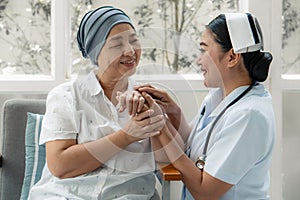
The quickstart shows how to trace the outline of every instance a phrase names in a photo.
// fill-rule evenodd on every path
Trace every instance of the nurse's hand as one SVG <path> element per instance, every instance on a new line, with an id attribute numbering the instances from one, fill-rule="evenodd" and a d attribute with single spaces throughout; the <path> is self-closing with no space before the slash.
<path id="1" fill-rule="evenodd" d="M 132 116 L 134 116 L 139 113 L 143 110 L 145 110 L 144 106 L 145 100 L 141 94 L 137 91 L 127 91 L 123 93 L 121 92 L 117 92 L 117 94 L 116 98 L 118 101 L 118 111 L 121 112 L 122 112 L 127 109 L 128 113 Z"/>
<path id="2" fill-rule="evenodd" d="M 176 103 L 168 94 L 166 91 L 156 88 L 153 86 L 149 84 L 144 84 L 146 85 L 135 86 L 137 87 L 133 88 L 141 93 L 145 92 L 149 94 L 155 101 L 157 103 L 165 110 L 163 111 L 169 115 L 179 114 L 181 113 L 181 109 L 180 108 Z"/>

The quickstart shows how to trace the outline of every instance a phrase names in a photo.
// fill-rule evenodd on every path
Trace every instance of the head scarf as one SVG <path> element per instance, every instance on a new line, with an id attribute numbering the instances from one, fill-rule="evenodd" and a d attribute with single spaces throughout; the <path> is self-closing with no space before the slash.
<path id="1" fill-rule="evenodd" d="M 115 8 L 111 6 L 104 6 L 96 9 L 92 10 L 85 14 L 81 21 L 77 34 L 77 39 L 79 48 L 82 53 L 83 57 L 90 59 L 93 64 L 97 65 L 98 61 L 98 56 L 105 43 L 105 42 L 110 31 L 115 25 L 122 23 L 127 23 L 134 27 L 130 19 L 122 10 Z"/>
<path id="2" fill-rule="evenodd" d="M 259 50 L 263 50 L 263 40 L 261 30 L 257 21 L 256 17 L 248 13 L 225 13 L 225 16 L 229 34 L 232 45 L 233 48 L 235 53 L 242 53 L 253 52 Z"/>

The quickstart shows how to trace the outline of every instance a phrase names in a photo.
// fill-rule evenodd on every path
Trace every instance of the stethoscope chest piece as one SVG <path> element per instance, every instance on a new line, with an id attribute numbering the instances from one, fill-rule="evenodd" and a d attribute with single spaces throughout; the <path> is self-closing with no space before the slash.
<path id="1" fill-rule="evenodd" d="M 207 159 L 205 157 L 207 156 L 200 156 L 196 162 L 195 165 L 196 163 L 196 167 L 202 171 L 203 171 L 205 163 L 205 159 Z"/>

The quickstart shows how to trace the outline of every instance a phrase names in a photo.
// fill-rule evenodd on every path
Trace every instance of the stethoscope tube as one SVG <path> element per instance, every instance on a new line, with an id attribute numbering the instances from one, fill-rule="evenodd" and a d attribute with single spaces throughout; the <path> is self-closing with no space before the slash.
<path id="1" fill-rule="evenodd" d="M 235 104 L 238 101 L 250 91 L 253 87 L 255 83 L 254 81 L 250 86 L 249 86 L 237 97 L 224 108 L 216 118 L 213 122 L 209 130 L 207 135 L 202 153 L 202 154 L 195 163 L 198 168 L 202 171 L 204 169 L 205 161 L 206 163 L 207 154 L 207 150 L 211 135 L 214 128 L 216 124 L 228 108 Z M 199 118 L 201 119 L 204 114 L 203 110 L 205 111 L 205 106 L 202 111 L 201 114 L 202 116 Z M 203 111 L 203 115 L 202 113 Z"/>

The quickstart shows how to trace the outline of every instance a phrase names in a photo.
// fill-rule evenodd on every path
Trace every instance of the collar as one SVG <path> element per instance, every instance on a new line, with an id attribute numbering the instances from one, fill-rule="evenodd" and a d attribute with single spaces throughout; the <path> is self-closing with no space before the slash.
<path id="1" fill-rule="evenodd" d="M 211 117 L 215 117 L 219 115 L 221 111 L 244 91 L 249 86 L 242 86 L 240 87 L 239 87 L 234 90 L 222 100 L 219 104 L 212 112 L 210 116 Z M 256 83 L 249 92 L 242 97 L 242 99 L 252 95 L 256 95 L 260 96 L 264 94 L 265 93 L 265 89 L 263 85 L 259 83 Z"/>
<path id="2" fill-rule="evenodd" d="M 96 74 L 97 70 L 92 70 L 87 76 L 85 80 L 87 87 L 87 88 L 89 91 L 91 95 L 91 96 L 95 96 L 102 92 L 103 90 L 100 83 L 99 82 L 96 76 Z"/>
<path id="3" fill-rule="evenodd" d="M 103 89 L 101 85 L 96 76 L 97 70 L 92 70 L 87 76 L 85 80 L 84 80 L 87 87 L 91 95 L 91 96 L 95 96 L 103 92 Z M 128 86 L 127 90 L 132 90 L 132 89 L 135 84 L 135 82 L 133 78 L 129 77 L 128 80 Z"/>

